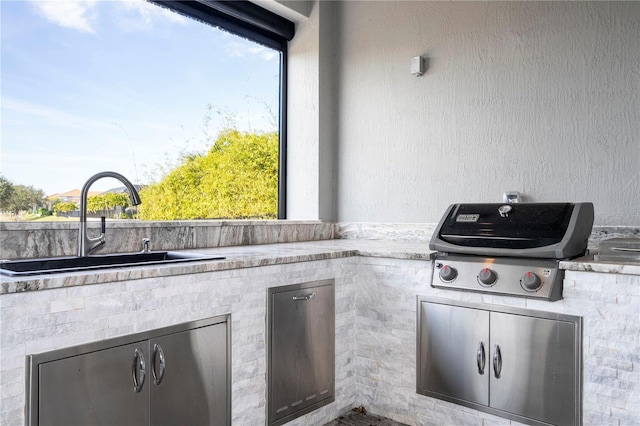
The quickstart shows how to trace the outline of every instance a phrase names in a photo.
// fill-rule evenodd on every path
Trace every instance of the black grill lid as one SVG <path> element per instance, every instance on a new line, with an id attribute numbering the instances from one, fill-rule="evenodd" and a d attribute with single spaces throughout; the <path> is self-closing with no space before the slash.
<path id="1" fill-rule="evenodd" d="M 514 203 L 512 204 L 456 204 L 449 206 L 432 237 L 430 244 L 431 249 L 444 252 L 485 255 L 548 258 L 561 259 L 579 256 L 585 253 L 593 222 L 593 205 L 588 203 Z"/>

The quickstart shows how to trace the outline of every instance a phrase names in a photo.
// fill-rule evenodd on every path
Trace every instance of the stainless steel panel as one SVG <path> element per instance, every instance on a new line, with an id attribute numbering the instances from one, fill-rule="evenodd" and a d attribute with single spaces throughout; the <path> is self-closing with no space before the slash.
<path id="1" fill-rule="evenodd" d="M 230 380 L 227 373 L 227 323 L 222 323 L 161 337 L 151 340 L 151 351 L 155 351 L 156 356 L 150 355 L 149 384 L 151 394 L 150 405 L 150 424 L 160 426 L 164 425 L 171 426 L 180 424 L 203 425 L 230 425 L 228 384 Z M 163 353 L 164 367 L 160 363 L 160 353 Z M 151 376 L 155 376 L 158 385 L 154 384 Z M 151 363 L 152 358 L 155 362 Z"/>
<path id="2" fill-rule="evenodd" d="M 492 363 L 490 405 L 495 408 L 557 425 L 576 425 L 575 410 L 566 408 L 576 406 L 576 373 L 574 365 L 576 356 L 576 349 L 574 344 L 575 324 L 573 323 L 525 316 L 491 312 L 491 349 L 499 347 L 502 360 L 500 378 L 496 378 Z"/>
<path id="3" fill-rule="evenodd" d="M 530 425 L 582 425 L 582 318 L 576 316 L 528 309 L 524 308 L 458 301 L 436 297 L 417 296 L 418 331 L 417 340 L 417 392 L 423 394 Z M 478 325 L 478 319 L 468 313 L 475 310 L 486 312 L 489 316 L 488 323 L 482 319 L 490 334 L 490 341 L 485 346 L 486 355 L 483 360 L 476 348 L 476 356 L 460 358 L 460 348 L 468 347 L 465 352 L 474 347 L 466 335 Z M 459 376 L 474 376 L 482 363 L 489 378 L 488 402 L 474 402 L 466 393 L 466 383 L 472 383 L 472 378 Z M 435 357 L 423 354 L 434 350 L 428 347 L 436 342 L 439 349 L 449 345 L 450 353 L 439 355 L 441 361 L 434 361 Z M 459 382 L 465 383 L 461 390 L 452 386 L 450 377 L 456 377 Z M 448 364 L 447 356 L 456 360 Z M 428 381 L 423 377 L 434 377 Z"/>
<path id="4" fill-rule="evenodd" d="M 551 259 L 494 258 L 486 258 L 478 256 L 448 255 L 438 254 L 434 262 L 432 281 L 432 287 L 487 293 L 492 293 L 556 301 L 562 298 L 564 271 L 559 269 L 559 261 Z M 540 279 L 541 284 L 539 288 L 533 291 L 525 289 L 520 283 L 522 278 L 528 272 L 537 275 Z M 496 281 L 490 285 L 484 285 L 480 282 L 479 275 L 485 267 L 496 272 Z M 453 280 L 444 280 L 440 277 L 439 273 L 445 265 L 449 268 L 455 270 L 457 274 Z"/>
<path id="5" fill-rule="evenodd" d="M 39 425 L 121 425 L 130 424 L 143 425 L 148 424 L 149 379 L 145 379 L 140 392 L 135 392 L 132 371 L 132 366 L 135 349 L 141 350 L 144 354 L 148 353 L 148 342 L 139 342 L 131 344 L 84 354 L 39 365 Z"/>
<path id="6" fill-rule="evenodd" d="M 184 350 L 193 358 L 194 350 L 212 350 L 215 354 L 211 359 L 194 361 L 191 357 L 185 364 L 195 364 L 199 369 L 182 367 L 184 372 L 201 372 L 201 365 L 222 362 L 215 370 L 216 384 L 225 370 L 226 384 L 226 420 L 217 422 L 219 409 L 215 408 L 216 415 L 207 417 L 216 425 L 230 424 L 231 405 L 230 400 L 230 315 L 214 317 L 95 342 L 26 356 L 26 421 L 28 425 L 54 424 L 59 425 L 110 425 L 149 424 L 150 389 L 153 385 L 152 340 L 172 335 L 179 335 L 188 330 L 196 330 L 196 334 L 181 338 L 181 343 L 189 339 L 189 344 L 178 344 L 181 357 Z M 172 385 L 174 373 L 169 371 L 172 365 L 176 371 L 175 352 L 171 349 L 174 345 L 169 341 L 165 374 L 161 383 Z M 207 399 L 222 392 L 222 385 L 212 393 L 208 388 L 213 385 L 205 383 L 203 388 Z M 142 380 L 141 362 L 144 357 L 145 379 Z M 217 331 L 213 332 L 200 331 L 210 326 Z M 156 359 L 155 371 L 159 374 L 159 359 Z M 139 357 L 134 365 L 136 349 Z M 181 423 L 204 424 L 199 421 Z M 175 395 L 178 400 L 185 395 Z M 198 358 L 202 357 L 203 352 L 199 352 Z M 181 392 L 185 389 L 178 389 L 174 392 Z M 221 339 L 213 339 L 214 334 Z M 202 381 L 210 381 L 209 376 Z M 225 332 L 220 331 L 221 327 L 225 328 Z M 221 351 L 227 351 L 223 357 Z M 181 408 L 173 404 L 174 409 Z"/>
<path id="7" fill-rule="evenodd" d="M 282 424 L 308 412 L 334 401 L 335 385 L 334 381 L 335 345 L 335 297 L 333 279 L 309 283 L 269 289 L 269 342 L 268 401 L 269 423 L 276 425 Z"/>
<path id="8" fill-rule="evenodd" d="M 418 383 L 418 392 L 429 394 L 433 393 L 452 398 L 464 400 L 485 405 L 489 404 L 489 361 L 488 357 L 489 341 L 489 312 L 481 310 L 440 304 L 423 302 L 420 306 L 420 315 L 418 344 L 419 352 Z"/>

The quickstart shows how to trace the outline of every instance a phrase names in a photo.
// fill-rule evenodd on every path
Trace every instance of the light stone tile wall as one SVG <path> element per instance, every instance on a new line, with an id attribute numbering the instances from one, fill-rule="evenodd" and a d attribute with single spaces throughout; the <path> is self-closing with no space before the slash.
<path id="1" fill-rule="evenodd" d="M 585 425 L 640 425 L 640 276 L 589 273 L 585 272 L 567 272 L 565 282 L 564 312 L 584 316 L 583 343 L 583 364 L 584 391 L 583 408 Z"/>
<path id="2" fill-rule="evenodd" d="M 640 276 L 566 271 L 563 301 L 551 302 L 430 288 L 431 265 L 430 261 L 373 257 L 346 258 L 111 283 L 9 294 L 0 296 L 1 339 L 0 344 L 0 425 L 23 424 L 25 373 L 25 355 L 227 313 L 232 313 L 232 416 L 234 425 L 264 425 L 266 417 L 266 292 L 269 287 L 330 278 L 336 279 L 336 402 L 290 422 L 294 426 L 320 426 L 355 406 L 364 405 L 370 412 L 412 425 L 514 425 L 511 421 L 415 393 L 416 343 L 416 295 L 424 295 L 578 315 L 584 317 L 583 408 L 585 425 L 640 425 Z"/>
<path id="3" fill-rule="evenodd" d="M 20 425 L 24 423 L 25 387 L 25 355 L 152 329 L 231 312 L 232 354 L 232 419 L 234 425 L 264 425 L 266 418 L 266 320 L 267 288 L 335 277 L 336 304 L 336 402 L 292 422 L 300 425 L 323 424 L 351 408 L 356 401 L 354 346 L 355 332 L 354 284 L 356 269 L 348 258 L 170 277 L 145 279 L 3 295 L 0 299 L 1 340 L 0 375 L 0 425 Z"/>
<path id="4" fill-rule="evenodd" d="M 628 426 L 640 424 L 640 276 L 567 271 L 565 276 L 564 300 L 552 302 L 430 288 L 428 262 L 379 258 L 359 258 L 359 275 L 356 281 L 356 299 L 357 325 L 356 340 L 358 399 L 370 412 L 412 425 L 513 425 L 518 423 L 481 412 L 417 394 L 415 390 L 416 370 L 416 295 L 433 296 L 498 305 L 525 307 L 531 309 L 569 314 L 583 317 L 583 425 L 597 425 Z"/>
<path id="5" fill-rule="evenodd" d="M 359 274 L 356 284 L 356 311 L 357 315 L 356 352 L 356 365 L 359 403 L 365 406 L 369 412 L 411 425 L 432 425 L 436 426 L 461 425 L 512 425 L 517 423 L 481 412 L 417 394 L 416 389 L 416 316 L 417 295 L 474 297 L 471 293 L 450 292 L 430 287 L 431 275 L 431 263 L 423 261 L 363 257 L 359 259 Z"/>

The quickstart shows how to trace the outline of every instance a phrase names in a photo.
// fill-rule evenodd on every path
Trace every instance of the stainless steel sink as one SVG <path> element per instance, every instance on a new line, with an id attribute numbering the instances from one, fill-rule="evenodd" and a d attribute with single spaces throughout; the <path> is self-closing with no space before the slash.
<path id="1" fill-rule="evenodd" d="M 22 276 L 71 272 L 90 270 L 165 264 L 170 264 L 202 261 L 221 260 L 225 257 L 166 251 L 148 252 L 101 255 L 43 258 L 38 258 L 23 260 L 10 260 L 0 261 L 0 274 L 10 276 Z"/>

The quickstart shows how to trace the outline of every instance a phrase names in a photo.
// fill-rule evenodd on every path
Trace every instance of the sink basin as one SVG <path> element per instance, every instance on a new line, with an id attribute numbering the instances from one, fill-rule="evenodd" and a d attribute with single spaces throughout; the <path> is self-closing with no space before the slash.
<path id="1" fill-rule="evenodd" d="M 162 264 L 168 264 L 214 260 L 223 260 L 224 257 L 165 251 L 157 252 L 96 255 L 81 257 L 76 256 L 68 257 L 38 258 L 23 260 L 16 260 L 0 261 L 0 274 L 10 276 L 20 276 L 71 272 L 100 269 L 116 268 Z"/>

